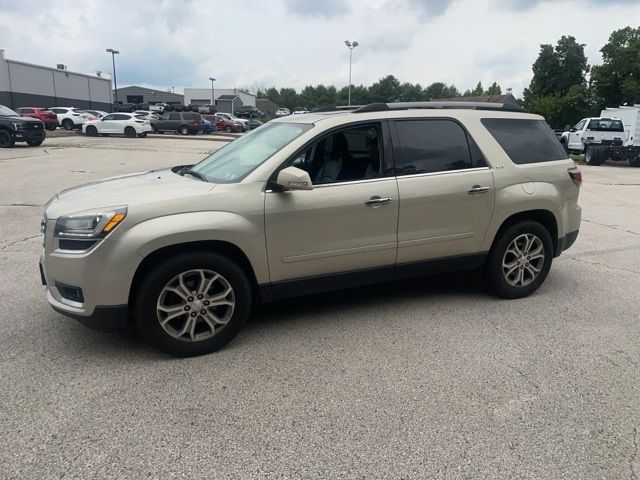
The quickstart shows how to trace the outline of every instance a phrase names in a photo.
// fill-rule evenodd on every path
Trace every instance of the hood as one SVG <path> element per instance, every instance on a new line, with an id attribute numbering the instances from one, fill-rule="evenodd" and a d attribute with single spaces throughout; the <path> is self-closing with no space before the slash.
<path id="1" fill-rule="evenodd" d="M 184 177 L 175 173 L 171 169 L 136 173 L 96 181 L 62 191 L 53 197 L 46 206 L 46 214 L 49 219 L 55 219 L 61 216 L 83 211 L 109 207 L 126 206 L 130 209 L 151 204 L 163 204 L 176 205 L 181 200 L 203 195 L 214 188 L 215 184 L 201 181 L 190 177 Z"/>
<path id="2" fill-rule="evenodd" d="M 32 117 L 20 116 L 0 115 L 0 118 L 5 119 L 9 121 L 26 122 L 39 122 L 41 121 L 37 118 Z"/>

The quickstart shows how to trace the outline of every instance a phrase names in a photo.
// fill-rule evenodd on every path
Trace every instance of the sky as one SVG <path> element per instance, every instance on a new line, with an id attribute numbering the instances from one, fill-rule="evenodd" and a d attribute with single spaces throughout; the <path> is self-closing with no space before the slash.
<path id="1" fill-rule="evenodd" d="M 629 26 L 640 27 L 640 0 L 247 0 L 222 2 L 211 0 L 80 0 L 69 2 L 42 0 L 0 0 L 0 47 L 7 58 L 45 65 L 66 64 L 69 70 L 88 73 L 111 72 L 111 57 L 104 49 L 111 48 L 121 51 L 116 57 L 118 86 L 139 85 L 180 92 L 185 87 L 210 87 L 209 77 L 215 77 L 217 88 L 303 87 L 310 84 L 331 84 L 340 88 L 348 83 L 349 54 L 344 39 L 361 43 L 353 52 L 352 83 L 368 85 L 391 73 L 401 81 L 426 85 L 438 81 L 456 85 L 461 91 L 474 87 L 479 80 L 488 85 L 494 81 L 520 95 L 532 77 L 531 67 L 542 43 L 554 43 L 563 35 L 572 35 L 585 45 L 590 64 L 601 63 L 600 50 L 613 30 Z"/>

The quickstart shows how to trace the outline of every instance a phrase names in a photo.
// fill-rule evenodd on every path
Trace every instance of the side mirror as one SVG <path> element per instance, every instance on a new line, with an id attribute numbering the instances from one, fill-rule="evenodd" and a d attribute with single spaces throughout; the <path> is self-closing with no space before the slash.
<path id="1" fill-rule="evenodd" d="M 573 133 L 577 131 L 575 128 L 571 128 L 569 131 Z"/>
<path id="2" fill-rule="evenodd" d="M 313 186 L 308 172 L 292 166 L 290 166 L 280 171 L 277 177 L 276 184 L 285 190 L 312 190 Z"/>

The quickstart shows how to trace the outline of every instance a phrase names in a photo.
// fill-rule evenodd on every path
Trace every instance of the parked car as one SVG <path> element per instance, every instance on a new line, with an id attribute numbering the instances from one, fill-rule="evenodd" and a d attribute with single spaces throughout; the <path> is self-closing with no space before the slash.
<path id="1" fill-rule="evenodd" d="M 154 120 L 160 119 L 160 115 L 159 115 L 154 112 L 153 112 L 146 110 L 137 110 L 131 113 L 139 119 Z"/>
<path id="2" fill-rule="evenodd" d="M 39 264 L 49 303 L 56 311 L 98 328 L 124 326 L 131 319 L 149 342 L 172 355 L 189 356 L 215 351 L 231 341 L 244 326 L 253 304 L 302 294 L 452 270 L 481 270 L 486 285 L 498 296 L 511 299 L 529 296 L 543 284 L 553 260 L 576 241 L 582 217 L 578 200 L 582 175 L 542 118 L 519 109 L 493 103 L 420 102 L 396 104 L 374 104 L 354 110 L 272 120 L 193 165 L 133 174 L 62 191 L 47 204 L 43 221 L 44 251 Z"/>
<path id="3" fill-rule="evenodd" d="M 264 124 L 264 122 L 254 118 L 253 118 L 249 120 L 248 125 L 248 130 L 252 130 Z"/>
<path id="4" fill-rule="evenodd" d="M 87 121 L 82 127 L 82 132 L 89 136 L 96 136 L 99 134 L 105 136 L 113 134 L 125 135 L 130 138 L 134 138 L 137 136 L 142 138 L 152 131 L 150 121 L 136 118 L 133 114 L 127 113 L 119 113 L 110 114 L 98 120 Z"/>
<path id="5" fill-rule="evenodd" d="M 202 133 L 205 134 L 209 134 L 217 130 L 216 129 L 215 124 L 210 121 L 206 119 L 203 119 L 203 128 Z"/>
<path id="6" fill-rule="evenodd" d="M 84 123 L 90 119 L 91 115 L 75 107 L 51 107 L 46 109 L 56 114 L 59 124 L 66 130 L 80 129 Z"/>
<path id="7" fill-rule="evenodd" d="M 276 117 L 278 117 L 287 116 L 291 114 L 290 110 L 287 108 L 278 108 L 275 113 Z"/>
<path id="8" fill-rule="evenodd" d="M 161 115 L 165 109 L 165 108 L 169 105 L 160 103 L 158 104 L 150 104 L 149 107 L 149 111 L 150 111 L 159 115 Z"/>
<path id="9" fill-rule="evenodd" d="M 84 112 L 85 112 L 95 117 L 96 117 L 96 119 L 102 118 L 110 113 L 107 112 L 98 110 L 84 110 Z"/>
<path id="10" fill-rule="evenodd" d="M 309 112 L 305 107 L 296 107 L 293 112 L 293 115 L 310 113 Z"/>
<path id="11" fill-rule="evenodd" d="M 242 127 L 242 131 L 245 131 L 249 129 L 249 125 L 250 119 L 242 118 L 236 116 L 236 115 L 228 113 L 221 112 L 217 112 L 215 115 L 226 119 L 236 123 L 240 125 Z"/>
<path id="12" fill-rule="evenodd" d="M 208 120 L 212 121 L 216 127 L 217 131 L 223 131 L 227 133 L 237 133 L 243 131 L 243 126 L 236 122 L 220 116 L 216 114 L 212 116 L 206 116 Z"/>
<path id="13" fill-rule="evenodd" d="M 214 105 L 208 104 L 204 104 L 206 105 L 199 105 L 197 109 L 198 112 L 201 113 L 208 114 L 212 114 L 216 113 L 216 109 Z"/>
<path id="14" fill-rule="evenodd" d="M 164 112 L 158 120 L 151 120 L 151 126 L 154 133 L 175 132 L 177 131 L 183 135 L 194 134 L 201 132 L 203 128 L 202 116 L 198 113 L 190 112 Z"/>
<path id="15" fill-rule="evenodd" d="M 259 117 L 263 116 L 263 114 L 260 110 L 255 107 L 251 106 L 243 106 L 235 111 L 235 115 L 246 118 Z"/>
<path id="16" fill-rule="evenodd" d="M 45 128 L 50 131 L 54 131 L 59 125 L 58 119 L 56 114 L 48 110 L 37 107 L 21 107 L 15 110 L 20 116 L 34 118 L 41 120 L 45 124 Z"/>
<path id="17" fill-rule="evenodd" d="M 0 105 L 0 148 L 8 148 L 13 147 L 16 142 L 25 142 L 31 146 L 37 146 L 41 145 L 46 137 L 45 125 L 43 121 L 32 117 L 26 117 L 21 115 L 5 106 Z"/>

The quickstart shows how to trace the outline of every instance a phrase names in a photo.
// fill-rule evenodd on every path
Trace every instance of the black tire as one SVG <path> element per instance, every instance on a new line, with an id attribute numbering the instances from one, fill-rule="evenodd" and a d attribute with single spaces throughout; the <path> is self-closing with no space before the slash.
<path id="1" fill-rule="evenodd" d="M 233 131 L 233 130 L 230 126 L 226 126 L 224 129 L 225 132 L 228 133 L 232 133 Z"/>
<path id="2" fill-rule="evenodd" d="M 91 125 L 92 126 L 87 126 L 86 130 L 86 135 L 89 136 L 98 136 L 98 131 L 96 127 Z"/>
<path id="3" fill-rule="evenodd" d="M 568 143 L 564 138 L 560 140 L 560 142 L 562 145 L 564 149 L 568 156 L 571 153 L 568 146 Z"/>
<path id="4" fill-rule="evenodd" d="M 124 133 L 127 138 L 135 138 L 137 135 L 136 130 L 132 127 L 131 126 L 127 126 L 124 130 Z"/>
<path id="5" fill-rule="evenodd" d="M 141 138 L 145 138 L 147 135 L 147 133 L 145 132 L 143 132 L 137 135 L 139 136 L 137 137 Z"/>
<path id="6" fill-rule="evenodd" d="M 601 148 L 597 146 L 587 146 L 585 149 L 585 164 L 592 166 L 598 166 L 602 164 L 604 160 L 601 156 Z"/>
<path id="7" fill-rule="evenodd" d="M 43 143 L 45 139 L 43 138 L 36 140 L 27 140 L 26 143 L 30 146 L 35 147 L 39 146 Z"/>
<path id="8" fill-rule="evenodd" d="M 252 289 L 246 274 L 237 264 L 225 257 L 211 252 L 191 252 L 172 257 L 161 263 L 145 274 L 144 279 L 137 292 L 134 308 L 134 315 L 137 326 L 144 338 L 157 348 L 169 354 L 182 357 L 187 357 L 211 353 L 221 348 L 231 341 L 238 334 L 245 324 L 251 310 L 252 300 Z M 232 288 L 235 299 L 235 306 L 228 322 L 213 336 L 203 341 L 189 341 L 177 339 L 168 334 L 160 324 L 156 307 L 162 290 L 171 280 L 181 273 L 199 269 L 206 269 L 217 273 L 226 279 Z"/>
<path id="9" fill-rule="evenodd" d="M 152 129 L 152 133 L 156 134 L 161 133 L 157 130 L 159 129 L 154 125 L 152 123 L 151 127 Z"/>
<path id="10" fill-rule="evenodd" d="M 8 130 L 0 130 L 0 148 L 10 148 L 14 146 L 15 142 L 15 140 Z"/>
<path id="11" fill-rule="evenodd" d="M 75 125 L 72 120 L 67 118 L 68 119 L 63 119 L 61 126 L 66 130 L 73 130 L 75 127 Z"/>
<path id="12" fill-rule="evenodd" d="M 55 131 L 57 127 L 56 126 L 56 125 L 51 124 L 53 125 L 50 125 L 46 126 L 46 129 L 49 131 Z"/>
<path id="13" fill-rule="evenodd" d="M 184 135 L 188 135 L 190 132 L 190 130 L 188 126 L 184 125 L 180 127 L 178 131 L 179 131 L 180 134 Z"/>
<path id="14" fill-rule="evenodd" d="M 484 276 L 491 291 L 496 295 L 503 298 L 514 299 L 526 297 L 539 288 L 546 278 L 550 270 L 554 253 L 551 235 L 543 225 L 535 221 L 522 221 L 511 226 L 502 231 L 494 242 L 484 269 Z M 503 270 L 503 261 L 506 257 L 508 249 L 514 240 L 525 234 L 534 235 L 542 242 L 544 257 L 534 266 L 541 269 L 529 284 L 522 286 L 514 286 L 509 283 Z M 525 267 L 521 265 L 519 268 L 525 271 Z"/>
<path id="15" fill-rule="evenodd" d="M 639 156 L 635 158 L 630 160 L 630 166 L 635 167 L 640 167 L 640 156 Z"/>

